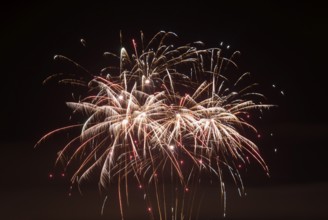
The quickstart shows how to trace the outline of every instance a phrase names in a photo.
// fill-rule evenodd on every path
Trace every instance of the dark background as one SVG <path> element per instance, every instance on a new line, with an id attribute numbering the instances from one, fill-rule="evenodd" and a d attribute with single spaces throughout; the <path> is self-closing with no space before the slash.
<path id="1" fill-rule="evenodd" d="M 138 38 L 141 29 L 148 39 L 160 30 L 172 31 L 178 34 L 182 44 L 202 39 L 209 47 L 218 46 L 221 41 L 226 45 L 231 45 L 230 51 L 240 50 L 242 55 L 238 60 L 242 72 L 250 71 L 253 75 L 254 80 L 260 82 L 270 102 L 280 106 L 265 114 L 265 120 L 259 123 L 262 138 L 258 141 L 262 154 L 271 169 L 270 178 L 255 168 L 245 175 L 245 183 L 248 196 L 244 198 L 238 197 L 234 189 L 228 191 L 228 219 L 328 219 L 328 180 L 326 168 L 326 138 L 328 134 L 326 100 L 327 90 L 327 8 L 312 1 L 308 4 L 278 4 L 270 3 L 254 4 L 220 3 L 216 5 L 202 1 L 197 3 L 170 3 L 165 1 L 149 3 L 136 2 L 132 3 L 82 3 L 70 4 L 52 0 L 51 4 L 17 3 L 1 7 L 0 23 L 1 103 L 0 132 L 1 162 L 0 203 L 2 219 L 99 219 L 102 200 L 94 190 L 88 189 L 83 196 L 76 193 L 69 197 L 69 181 L 67 177 L 61 177 L 60 169 L 54 168 L 54 160 L 62 142 L 55 138 L 48 143 L 36 149 L 32 148 L 40 137 L 49 131 L 69 123 L 70 110 L 65 106 L 65 101 L 70 98 L 68 89 L 53 83 L 43 86 L 42 81 L 51 74 L 65 70 L 65 65 L 58 65 L 53 59 L 54 54 L 62 54 L 75 60 L 96 74 L 105 62 L 101 54 L 106 51 L 117 52 L 120 48 L 118 31 L 122 30 L 125 44 L 129 44 L 131 38 Z M 206 208 L 200 219 L 217 219 L 215 198 L 210 196 L 206 199 Z M 86 40 L 87 46 L 83 47 L 80 43 L 81 38 Z M 110 219 L 110 212 L 106 212 L 102 219 Z M 215 188 L 207 187 L 204 191 L 215 192 Z M 54 173 L 55 179 L 49 179 L 49 173 Z M 287 95 L 281 96 L 281 89 Z M 278 86 L 272 89 L 272 83 Z"/>

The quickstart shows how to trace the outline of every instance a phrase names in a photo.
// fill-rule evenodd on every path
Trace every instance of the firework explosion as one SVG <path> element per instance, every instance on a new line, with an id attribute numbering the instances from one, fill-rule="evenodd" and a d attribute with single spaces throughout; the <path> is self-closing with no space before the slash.
<path id="1" fill-rule="evenodd" d="M 102 69 L 100 74 L 93 75 L 77 63 L 61 55 L 56 55 L 55 59 L 65 60 L 72 63 L 86 75 L 82 80 L 80 75 L 62 79 L 59 81 L 89 88 L 88 96 L 76 102 L 68 102 L 67 105 L 85 118 L 84 123 L 57 129 L 44 136 L 38 143 L 57 133 L 80 127 L 80 134 L 69 141 L 58 154 L 58 160 L 64 163 L 65 169 L 77 160 L 79 165 L 72 176 L 71 181 L 79 183 L 96 170 L 99 174 L 99 185 L 105 189 L 116 183 L 121 217 L 124 218 L 124 212 L 129 200 L 129 188 L 136 186 L 143 190 L 148 212 L 152 219 L 191 219 L 195 214 L 193 208 L 197 202 L 194 193 L 204 173 L 217 180 L 222 199 L 221 203 L 225 211 L 225 196 L 224 171 L 228 172 L 240 190 L 244 188 L 237 166 L 247 165 L 253 157 L 267 173 L 267 167 L 260 155 L 257 146 L 245 136 L 247 130 L 257 131 L 247 120 L 249 113 L 255 109 L 260 110 L 271 106 L 262 103 L 263 95 L 254 91 L 255 84 L 243 86 L 244 78 L 250 76 L 247 72 L 234 80 L 228 74 L 224 74 L 228 66 L 237 67 L 232 58 L 239 52 L 234 52 L 230 58 L 223 58 L 221 48 L 198 49 L 205 47 L 201 41 L 177 47 L 166 43 L 177 36 L 171 32 L 159 32 L 146 45 L 142 31 L 140 45 L 132 40 L 132 55 L 123 47 L 118 55 L 107 52 L 103 55 L 116 59 L 117 66 L 112 65 Z M 49 77 L 46 81 L 58 77 L 60 73 Z"/>

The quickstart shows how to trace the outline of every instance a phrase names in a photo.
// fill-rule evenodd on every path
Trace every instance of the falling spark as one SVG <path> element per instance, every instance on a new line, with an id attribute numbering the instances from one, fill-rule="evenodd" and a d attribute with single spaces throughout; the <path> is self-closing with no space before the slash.
<path id="1" fill-rule="evenodd" d="M 245 136 L 247 130 L 257 133 L 256 129 L 250 122 L 250 111 L 268 109 L 272 105 L 262 104 L 263 96 L 259 93 L 250 91 L 255 85 L 242 87 L 240 82 L 250 74 L 244 74 L 230 86 L 228 78 L 223 71 L 229 66 L 236 67 L 233 57 L 238 51 L 234 52 L 231 58 L 223 58 L 221 48 L 198 49 L 192 44 L 176 47 L 166 41 L 177 35 L 173 33 L 161 31 L 155 35 L 149 43 L 145 44 L 142 32 L 140 45 L 133 39 L 133 53 L 129 54 L 123 47 L 118 54 L 108 52 L 104 54 L 118 59 L 120 66 L 110 66 L 105 69 L 112 71 L 105 76 L 99 75 L 90 75 L 90 80 L 82 83 L 79 76 L 65 81 L 88 87 L 90 94 L 77 102 L 68 102 L 67 105 L 76 113 L 81 113 L 85 118 L 84 123 L 61 128 L 46 134 L 36 145 L 58 132 L 66 131 L 80 127 L 80 134 L 74 138 L 59 152 L 57 162 L 63 162 L 66 168 L 72 165 L 74 160 L 79 160 L 78 165 L 71 179 L 72 183 L 78 183 L 87 179 L 94 170 L 100 170 L 99 181 L 100 186 L 105 188 L 110 187 L 112 182 L 118 183 L 118 189 L 120 212 L 124 220 L 123 198 L 128 197 L 128 177 L 137 180 L 139 189 L 144 189 L 144 199 L 148 201 L 151 196 L 150 189 L 155 189 L 155 203 L 147 208 L 153 217 L 158 214 L 160 220 L 170 212 L 167 208 L 172 206 L 172 215 L 176 216 L 178 212 L 193 217 L 192 207 L 186 207 L 185 197 L 175 194 L 171 204 L 165 205 L 165 187 L 163 182 L 163 194 L 159 188 L 158 179 L 170 175 L 176 189 L 180 187 L 194 196 L 187 186 L 201 183 L 200 173 L 205 172 L 211 173 L 216 177 L 223 201 L 224 217 L 226 206 L 226 194 L 224 182 L 224 172 L 230 173 L 239 188 L 243 189 L 243 182 L 235 164 L 245 164 L 245 159 L 253 158 L 267 173 L 268 168 L 255 143 Z M 62 59 L 74 64 L 78 68 L 88 74 L 87 70 L 73 61 L 57 54 L 54 59 Z M 85 42 L 82 38 L 81 42 L 85 47 Z M 50 173 L 49 178 L 54 177 Z M 231 47 L 227 44 L 226 49 Z"/>
<path id="2" fill-rule="evenodd" d="M 86 41 L 84 39 L 80 39 L 81 44 L 85 47 L 86 47 Z"/>

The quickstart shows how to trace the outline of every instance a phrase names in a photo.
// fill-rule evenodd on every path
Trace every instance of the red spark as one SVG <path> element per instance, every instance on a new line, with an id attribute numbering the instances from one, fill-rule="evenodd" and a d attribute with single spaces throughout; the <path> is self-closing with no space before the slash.
<path id="1" fill-rule="evenodd" d="M 135 53 L 138 57 L 137 50 L 137 45 L 134 39 L 132 39 L 133 46 L 135 51 Z"/>

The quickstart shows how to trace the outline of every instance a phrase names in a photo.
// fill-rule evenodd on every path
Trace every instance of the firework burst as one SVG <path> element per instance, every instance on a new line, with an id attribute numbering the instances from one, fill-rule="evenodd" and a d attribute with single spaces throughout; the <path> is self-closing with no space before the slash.
<path id="1" fill-rule="evenodd" d="M 88 95 L 77 102 L 67 102 L 68 106 L 85 117 L 84 123 L 57 129 L 44 136 L 38 144 L 55 133 L 80 128 L 80 134 L 67 143 L 58 154 L 58 161 L 62 161 L 67 168 L 73 161 L 78 160 L 78 165 L 70 181 L 79 183 L 86 178 L 96 169 L 99 173 L 99 183 L 102 188 L 108 188 L 113 183 L 117 183 L 120 212 L 123 220 L 125 205 L 128 201 L 131 182 L 136 183 L 139 188 L 144 190 L 147 209 L 153 219 L 189 219 L 196 214 L 192 212 L 196 198 L 189 191 L 195 191 L 203 173 L 216 177 L 222 197 L 222 203 L 225 211 L 225 196 L 224 171 L 230 173 L 237 186 L 243 190 L 243 183 L 237 167 L 249 163 L 251 157 L 267 172 L 267 167 L 255 143 L 245 136 L 248 130 L 257 131 L 246 119 L 250 111 L 263 109 L 271 106 L 262 103 L 263 95 L 254 91 L 255 84 L 243 86 L 244 78 L 249 77 L 247 72 L 234 80 L 225 73 L 228 66 L 237 67 L 232 58 L 239 52 L 234 52 L 230 58 L 223 57 L 221 48 L 204 48 L 202 41 L 177 47 L 167 43 L 177 36 L 171 32 L 159 32 L 146 45 L 143 33 L 141 35 L 140 46 L 132 39 L 132 54 L 122 47 L 119 54 L 107 52 L 103 55 L 117 59 L 117 64 L 103 68 L 99 74 L 93 75 L 77 63 L 61 55 L 56 55 L 55 59 L 65 60 L 74 64 L 87 75 L 82 81 L 80 75 L 63 79 L 59 82 L 87 87 L 89 91 Z M 167 191 L 172 191 L 171 198 L 166 197 Z M 58 74 L 49 77 L 46 81 L 58 77 Z"/>

